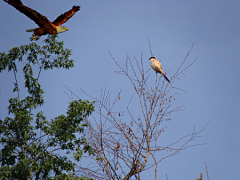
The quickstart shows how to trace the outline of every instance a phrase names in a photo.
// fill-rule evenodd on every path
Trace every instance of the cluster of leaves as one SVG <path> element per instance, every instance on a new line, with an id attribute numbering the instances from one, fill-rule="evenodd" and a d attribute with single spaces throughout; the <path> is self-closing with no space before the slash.
<path id="1" fill-rule="evenodd" d="M 63 68 L 68 69 L 74 66 L 73 60 L 69 59 L 71 51 L 63 48 L 63 42 L 56 42 L 56 36 L 50 36 L 44 41 L 46 45 L 41 47 L 34 43 L 13 48 L 6 54 L 0 52 L 0 73 L 4 70 L 13 71 L 15 76 L 15 80 L 13 92 L 17 93 L 17 97 L 9 99 L 9 116 L 0 121 L 0 146 L 1 144 L 0 159 L 1 164 L 0 171 L 0 179 L 87 179 L 83 177 L 77 177 L 74 173 L 75 162 L 70 161 L 66 155 L 72 153 L 75 160 L 79 161 L 83 153 L 95 154 L 93 150 L 81 135 L 86 125 L 85 120 L 94 110 L 94 102 L 85 101 L 80 99 L 70 102 L 66 115 L 61 115 L 49 121 L 44 117 L 43 112 L 39 112 L 34 115 L 32 111 L 44 103 L 43 95 L 44 91 L 38 82 L 39 77 L 42 69 L 46 70 L 56 68 Z M 28 60 L 24 64 L 23 71 L 25 82 L 25 87 L 29 93 L 24 99 L 20 99 L 20 91 L 19 84 L 17 80 L 17 61 L 22 62 L 23 58 Z M 39 67 L 37 77 L 34 77 L 32 65 Z"/>

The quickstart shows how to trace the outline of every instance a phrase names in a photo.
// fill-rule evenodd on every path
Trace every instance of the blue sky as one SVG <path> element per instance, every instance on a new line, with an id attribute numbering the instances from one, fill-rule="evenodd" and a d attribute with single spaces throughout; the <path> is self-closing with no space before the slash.
<path id="1" fill-rule="evenodd" d="M 40 82 L 45 92 L 44 97 L 46 102 L 41 109 L 49 120 L 65 112 L 70 100 L 66 94 L 64 85 L 71 87 L 72 91 L 83 99 L 90 99 L 80 92 L 80 88 L 95 97 L 100 97 L 101 89 L 105 87 L 111 91 L 114 98 L 121 89 L 123 94 L 122 100 L 126 105 L 133 94 L 131 83 L 123 76 L 113 72 L 119 70 L 108 53 L 109 49 L 119 64 L 124 64 L 127 54 L 133 59 L 135 57 L 139 59 L 143 55 L 145 69 L 151 66 L 148 59 L 151 55 L 148 42 L 148 37 L 150 38 L 153 54 L 161 61 L 163 69 L 171 77 L 185 57 L 193 42 L 195 44 L 188 59 L 189 63 L 198 57 L 196 63 L 192 66 L 181 76 L 181 80 L 176 80 L 173 85 L 186 91 L 180 93 L 173 105 L 175 106 L 183 104 L 186 109 L 173 115 L 172 120 L 166 123 L 167 129 L 165 135 L 171 139 L 176 139 L 181 136 L 191 133 L 194 127 L 199 130 L 211 119 L 213 119 L 195 143 L 206 143 L 206 145 L 189 148 L 177 155 L 164 160 L 159 164 L 158 179 L 165 179 L 167 173 L 169 179 L 196 179 L 202 171 L 206 180 L 205 160 L 208 166 L 210 179 L 239 179 L 240 165 L 240 120 L 240 75 L 239 71 L 240 65 L 240 1 L 135 1 L 119 0 L 113 1 L 107 0 L 103 1 L 51 0 L 34 1 L 30 0 L 23 0 L 24 4 L 46 16 L 51 22 L 59 15 L 68 10 L 74 5 L 80 5 L 81 9 L 64 26 L 68 27 L 69 31 L 59 34 L 58 41 L 64 41 L 66 48 L 73 50 L 71 58 L 75 61 L 75 67 L 69 70 L 57 70 L 42 72 Z M 35 23 L 6 3 L 0 0 L 0 52 L 6 52 L 11 48 L 30 43 L 31 33 L 27 33 L 26 29 L 37 27 Z M 8 99 L 13 96 L 12 92 L 14 79 L 13 73 L 3 72 L 0 76 L 0 119 L 4 119 L 7 115 Z M 41 46 L 46 37 L 42 36 L 38 42 Z M 152 70 L 151 77 L 154 85 L 155 74 Z M 151 177 L 149 173 L 145 173 L 143 177 Z M 23 79 L 20 73 L 19 80 Z"/>

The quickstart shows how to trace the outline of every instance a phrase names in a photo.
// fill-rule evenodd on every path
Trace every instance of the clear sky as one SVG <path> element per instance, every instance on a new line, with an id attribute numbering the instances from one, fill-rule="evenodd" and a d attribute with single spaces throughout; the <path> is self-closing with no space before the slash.
<path id="1" fill-rule="evenodd" d="M 148 59 L 151 55 L 148 43 L 148 37 L 150 38 L 153 54 L 162 62 L 163 70 L 168 72 L 168 76 L 171 77 L 187 54 L 193 42 L 193 49 L 188 59 L 188 63 L 198 57 L 197 62 L 181 76 L 181 80 L 176 80 L 173 85 L 187 91 L 180 93 L 173 105 L 179 105 L 184 104 L 185 110 L 174 114 L 172 120 L 166 123 L 167 128 L 166 135 L 172 139 L 176 139 L 181 136 L 192 133 L 194 126 L 198 131 L 211 119 L 213 119 L 195 143 L 206 143 L 206 145 L 189 148 L 177 155 L 164 160 L 159 164 L 158 179 L 165 179 L 167 173 L 169 180 L 196 179 L 202 171 L 203 177 L 207 180 L 204 161 L 207 163 L 210 179 L 239 179 L 240 165 L 240 82 L 240 1 L 163 1 L 155 1 L 107 0 L 103 1 L 55 0 L 44 0 L 38 1 L 22 0 L 24 4 L 38 11 L 52 21 L 59 15 L 68 10 L 74 5 L 80 5 L 81 9 L 64 26 L 68 27 L 69 31 L 59 34 L 58 41 L 65 41 L 65 48 L 73 49 L 71 58 L 75 60 L 75 67 L 69 70 L 57 70 L 42 72 L 40 82 L 45 92 L 44 97 L 46 102 L 41 109 L 49 120 L 65 112 L 70 100 L 66 94 L 64 85 L 71 87 L 72 91 L 82 98 L 91 100 L 81 93 L 80 88 L 95 97 L 100 97 L 101 89 L 105 87 L 111 91 L 114 98 L 121 89 L 124 95 L 122 100 L 126 105 L 132 96 L 132 86 L 123 75 L 115 74 L 118 69 L 108 52 L 109 49 L 113 56 L 120 64 L 124 64 L 127 54 L 132 58 L 140 59 L 142 51 L 145 69 L 151 65 Z M 0 5 L 0 52 L 6 52 L 13 47 L 29 44 L 31 35 L 26 29 L 38 27 L 35 23 L 8 4 L 1 0 Z M 8 99 L 13 96 L 12 92 L 14 79 L 13 74 L 6 71 L 0 74 L 0 119 L 4 119 L 7 115 Z M 46 36 L 37 41 L 41 45 Z M 152 70 L 153 85 L 155 78 L 155 74 Z M 144 177 L 152 178 L 147 172 Z M 19 80 L 23 79 L 20 73 Z"/>

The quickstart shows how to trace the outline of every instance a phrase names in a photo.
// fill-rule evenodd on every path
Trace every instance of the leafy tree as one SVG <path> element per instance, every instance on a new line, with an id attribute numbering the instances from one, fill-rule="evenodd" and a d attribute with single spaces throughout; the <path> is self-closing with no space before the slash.
<path id="1" fill-rule="evenodd" d="M 80 179 L 88 179 L 84 177 L 77 177 L 74 173 L 75 163 L 67 158 L 68 154 L 72 154 L 76 161 L 79 161 L 83 153 L 95 154 L 93 150 L 81 135 L 87 125 L 86 119 L 94 110 L 93 102 L 85 101 L 80 99 L 70 102 L 67 110 L 66 115 L 61 115 L 49 121 L 44 117 L 43 112 L 39 112 L 34 115 L 33 110 L 44 104 L 43 94 L 44 92 L 38 81 L 42 70 L 46 70 L 56 68 L 63 68 L 68 69 L 74 66 L 73 60 L 69 59 L 71 52 L 69 49 L 64 49 L 63 42 L 56 42 L 56 36 L 50 36 L 44 40 L 45 45 L 41 47 L 35 43 L 12 48 L 7 54 L 0 52 L 0 73 L 4 70 L 12 71 L 15 76 L 15 80 L 13 92 L 17 93 L 17 97 L 10 98 L 8 110 L 9 116 L 0 121 L 0 141 L 1 145 L 0 158 L 1 165 L 0 170 L 0 179 Z M 25 87 L 28 93 L 24 99 L 20 99 L 20 92 L 19 83 L 17 80 L 17 62 L 23 62 L 24 58 L 28 62 L 23 64 L 23 71 L 25 82 Z M 36 65 L 38 68 L 37 76 L 34 76 L 34 72 Z"/>

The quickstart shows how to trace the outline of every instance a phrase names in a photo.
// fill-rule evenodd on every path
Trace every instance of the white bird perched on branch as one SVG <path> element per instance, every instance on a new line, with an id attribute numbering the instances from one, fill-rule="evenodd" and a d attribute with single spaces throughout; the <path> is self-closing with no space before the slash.
<path id="1" fill-rule="evenodd" d="M 155 56 L 151 57 L 149 59 L 151 62 L 151 66 L 153 70 L 157 73 L 158 73 L 162 74 L 165 79 L 170 83 L 169 79 L 168 79 L 164 73 L 163 74 L 161 63 L 157 60 Z"/>

